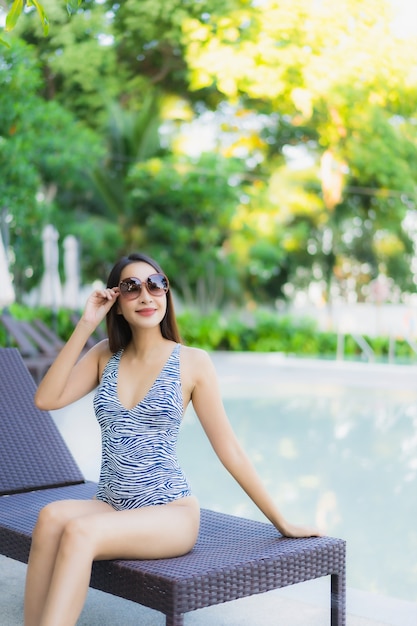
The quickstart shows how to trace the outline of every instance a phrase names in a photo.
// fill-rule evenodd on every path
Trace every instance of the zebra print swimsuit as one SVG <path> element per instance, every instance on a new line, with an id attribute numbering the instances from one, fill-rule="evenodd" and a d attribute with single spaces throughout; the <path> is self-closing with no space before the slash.
<path id="1" fill-rule="evenodd" d="M 102 432 L 102 456 L 101 469 L 96 498 L 110 504 L 115 510 L 132 509 L 149 505 L 164 504 L 191 494 L 189 484 L 179 465 L 176 454 L 176 443 L 183 413 L 183 401 L 180 376 L 180 344 L 177 344 L 157 378 L 143 400 L 130 410 L 126 409 L 119 401 L 117 390 L 118 373 L 122 350 L 112 356 L 105 367 L 101 381 L 94 398 L 94 409 Z"/>

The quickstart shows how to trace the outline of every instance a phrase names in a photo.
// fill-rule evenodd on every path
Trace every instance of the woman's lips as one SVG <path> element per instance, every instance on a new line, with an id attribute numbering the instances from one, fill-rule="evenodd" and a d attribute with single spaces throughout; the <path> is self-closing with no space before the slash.
<path id="1" fill-rule="evenodd" d="M 150 316 L 154 314 L 156 310 L 157 309 L 149 308 L 147 309 L 142 309 L 137 311 L 138 314 L 144 316 Z"/>

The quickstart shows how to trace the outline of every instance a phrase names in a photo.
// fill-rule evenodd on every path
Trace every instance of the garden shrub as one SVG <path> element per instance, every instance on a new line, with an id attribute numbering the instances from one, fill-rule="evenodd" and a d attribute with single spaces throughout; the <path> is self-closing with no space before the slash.
<path id="1" fill-rule="evenodd" d="M 221 312 L 213 312 L 204 316 L 195 311 L 184 311 L 177 316 L 180 334 L 185 344 L 211 351 L 220 350 L 233 351 L 279 352 L 299 357 L 336 358 L 337 354 L 338 337 L 336 333 L 319 331 L 315 322 L 310 318 L 296 318 L 289 315 L 280 315 L 273 311 L 259 310 L 252 313 L 236 313 L 226 316 Z M 40 319 L 63 339 L 68 339 L 74 327 L 74 312 L 62 308 L 54 314 L 49 308 L 35 308 L 14 304 L 9 307 L 8 312 L 17 319 Z M 390 353 L 390 339 L 386 337 L 371 338 L 366 336 L 364 338 L 372 349 L 376 360 L 387 360 Z M 417 354 L 404 338 L 395 338 L 395 360 L 406 363 L 417 360 Z M 358 344 L 352 336 L 346 335 L 344 339 L 344 358 L 357 360 L 366 358 Z M 0 346 L 7 346 L 7 336 L 4 328 L 0 323 Z"/>
<path id="2" fill-rule="evenodd" d="M 180 314 L 177 317 L 180 334 L 185 344 L 208 350 L 215 350 L 221 342 L 223 334 L 223 328 L 220 314 L 216 312 L 205 316 L 193 311 L 188 311 Z"/>

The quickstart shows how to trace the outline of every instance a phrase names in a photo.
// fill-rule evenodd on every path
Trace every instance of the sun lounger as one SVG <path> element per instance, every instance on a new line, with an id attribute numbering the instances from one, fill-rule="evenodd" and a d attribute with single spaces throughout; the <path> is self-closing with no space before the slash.
<path id="1" fill-rule="evenodd" d="M 63 340 L 56 335 L 40 320 L 29 321 L 16 319 L 9 314 L 6 313 L 0 316 L 0 321 L 6 330 L 8 341 L 8 345 L 16 346 L 21 354 L 27 367 L 32 375 L 36 383 L 40 381 L 64 344 Z"/>
<path id="2" fill-rule="evenodd" d="M 330 622 L 332 626 L 345 626 L 345 541 L 331 537 L 296 539 L 282 538 L 272 525 L 203 509 L 201 527 L 197 544 L 191 553 L 182 557 L 156 560 L 119 560 L 94 562 L 90 586 L 160 611 L 166 615 L 166 626 L 183 626 L 183 614 L 198 609 L 321 577 L 330 576 Z M 95 491 L 95 483 L 86 481 L 58 431 L 49 413 L 38 410 L 33 403 L 35 385 L 17 349 L 0 348 L 0 554 L 27 563 L 32 532 L 39 510 L 50 501 L 71 498 L 91 498 Z"/>

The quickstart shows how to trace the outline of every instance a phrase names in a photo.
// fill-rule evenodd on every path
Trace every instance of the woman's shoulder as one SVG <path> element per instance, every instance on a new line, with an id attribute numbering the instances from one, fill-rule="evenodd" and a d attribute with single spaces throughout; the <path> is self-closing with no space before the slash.
<path id="1" fill-rule="evenodd" d="M 106 355 L 111 356 L 112 354 L 109 347 L 109 341 L 107 338 L 97 342 L 91 349 L 90 347 L 90 352 L 94 352 L 99 358 L 103 355 Z"/>
<path id="2" fill-rule="evenodd" d="M 211 361 L 210 357 L 207 351 L 203 349 L 185 345 L 181 344 L 181 355 L 189 361 L 196 362 L 207 362 Z"/>
<path id="3" fill-rule="evenodd" d="M 213 363 L 209 354 L 206 350 L 199 348 L 181 345 L 181 361 L 185 368 L 197 375 L 214 367 Z"/>

